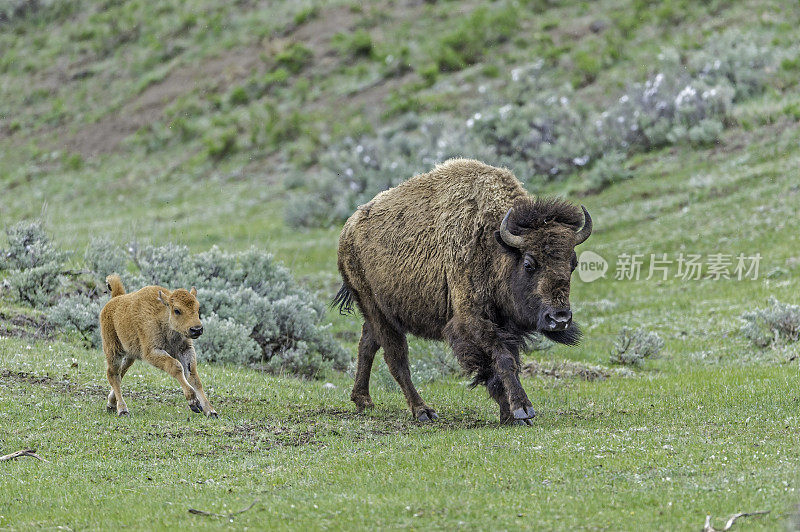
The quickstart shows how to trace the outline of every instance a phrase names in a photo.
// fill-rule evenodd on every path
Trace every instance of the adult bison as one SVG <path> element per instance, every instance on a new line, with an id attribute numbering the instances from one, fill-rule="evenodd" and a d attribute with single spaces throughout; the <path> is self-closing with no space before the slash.
<path id="1" fill-rule="evenodd" d="M 572 321 L 569 301 L 570 277 L 577 263 L 574 247 L 588 239 L 593 226 L 588 212 L 562 200 L 531 197 L 510 171 L 467 159 L 453 159 L 386 191 L 358 208 L 345 224 L 339 240 L 338 267 L 344 282 L 334 301 L 343 312 L 351 311 L 354 300 L 364 318 L 354 387 L 350 397 L 360 411 L 373 405 L 369 392 L 370 373 L 376 351 L 381 347 L 391 373 L 401 387 L 414 417 L 424 422 L 438 417 L 419 395 L 412 382 L 408 365 L 406 333 L 433 340 L 447 340 L 464 370 L 475 377 L 472 385 L 485 384 L 491 397 L 499 404 L 502 423 L 530 424 L 535 412 L 519 380 L 519 352 L 529 335 L 538 332 L 557 342 L 573 345 L 579 341 L 580 331 Z"/>

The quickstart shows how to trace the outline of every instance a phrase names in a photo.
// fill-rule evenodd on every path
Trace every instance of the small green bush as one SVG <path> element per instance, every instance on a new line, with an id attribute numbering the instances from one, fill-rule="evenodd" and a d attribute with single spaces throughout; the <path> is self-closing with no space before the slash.
<path id="1" fill-rule="evenodd" d="M 305 23 L 318 17 L 319 15 L 319 6 L 310 6 L 303 9 L 296 13 L 293 20 L 295 25 L 299 26 L 305 24 Z"/>
<path id="2" fill-rule="evenodd" d="M 239 86 L 233 89 L 228 96 L 228 100 L 231 105 L 234 106 L 246 105 L 250 100 L 249 95 L 245 87 Z"/>
<path id="3" fill-rule="evenodd" d="M 297 73 L 310 64 L 313 60 L 314 55 L 312 50 L 300 43 L 293 43 L 276 55 L 275 60 L 278 65 L 285 68 L 293 73 Z"/>
<path id="4" fill-rule="evenodd" d="M 203 138 L 206 148 L 206 152 L 209 158 L 213 160 L 218 161 L 236 152 L 237 148 L 237 139 L 238 135 L 235 128 L 230 127 L 222 129 L 213 129 Z"/>
<path id="5" fill-rule="evenodd" d="M 770 297 L 766 308 L 761 308 L 743 313 L 740 318 L 746 323 L 741 327 L 741 333 L 759 347 L 767 347 L 800 340 L 800 305 L 785 304 L 772 297 Z"/>
<path id="6" fill-rule="evenodd" d="M 633 329 L 627 327 L 623 327 L 614 343 L 610 359 L 611 364 L 629 365 L 638 366 L 647 358 L 656 356 L 663 348 L 665 344 L 658 334 L 654 332 L 650 332 L 643 328 Z"/>
<path id="7" fill-rule="evenodd" d="M 372 39 L 369 33 L 362 28 L 352 33 L 337 33 L 332 39 L 332 45 L 338 50 L 340 54 L 354 58 L 367 57 L 372 57 L 374 48 Z"/>

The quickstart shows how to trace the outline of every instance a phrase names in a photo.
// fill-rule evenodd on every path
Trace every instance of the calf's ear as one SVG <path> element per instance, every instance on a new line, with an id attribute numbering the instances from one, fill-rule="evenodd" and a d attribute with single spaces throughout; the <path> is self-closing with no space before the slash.
<path id="1" fill-rule="evenodd" d="M 195 296 L 197 295 L 197 291 L 195 287 L 196 286 L 192 286 L 190 292 L 191 295 Z"/>
<path id="2" fill-rule="evenodd" d="M 165 306 L 169 306 L 169 301 L 168 303 L 167 297 L 160 289 L 158 292 L 158 298 Z"/>

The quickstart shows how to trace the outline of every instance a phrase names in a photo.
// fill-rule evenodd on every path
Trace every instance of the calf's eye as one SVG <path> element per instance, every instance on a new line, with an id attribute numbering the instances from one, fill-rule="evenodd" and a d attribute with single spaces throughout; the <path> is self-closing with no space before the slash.
<path id="1" fill-rule="evenodd" d="M 177 309 L 174 309 L 175 316 L 176 315 L 181 315 L 181 311 L 180 310 L 176 308 Z"/>

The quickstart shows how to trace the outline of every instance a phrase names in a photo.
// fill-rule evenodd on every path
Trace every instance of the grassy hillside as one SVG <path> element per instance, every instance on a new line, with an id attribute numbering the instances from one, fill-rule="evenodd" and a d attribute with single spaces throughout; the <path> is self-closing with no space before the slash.
<path id="1" fill-rule="evenodd" d="M 688 68 L 700 52 L 714 58 L 723 36 L 759 46 L 774 56 L 759 72 L 758 91 L 736 99 L 719 119 L 724 127 L 711 142 L 680 141 L 626 150 L 612 177 L 593 187 L 599 164 L 573 165 L 556 175 L 518 174 L 534 193 L 560 194 L 588 206 L 596 229 L 584 247 L 609 261 L 607 276 L 587 284 L 573 276 L 572 308 L 586 335 L 580 348 L 553 347 L 527 357 L 553 369 L 570 362 L 606 367 L 621 326 L 644 327 L 666 340 L 662 354 L 631 373 L 607 371 L 607 379 L 588 380 L 539 371 L 522 381 L 540 415 L 529 431 L 497 427 L 495 408 L 482 390 L 469 390 L 457 376 L 419 383 L 420 393 L 442 418 L 435 426 L 414 424 L 384 367 L 376 367 L 373 382 L 376 411 L 357 416 L 348 398 L 352 379 L 341 372 L 324 376 L 337 387 L 210 364 L 200 369 L 220 420 L 190 418 L 175 384 L 148 366 L 136 365 L 123 384 L 133 416 L 123 421 L 104 414 L 105 381 L 100 353 L 83 348 L 77 338 L 48 331 L 39 313 L 19 306 L 5 294 L 0 303 L 0 454 L 31 446 L 51 462 L 2 462 L 0 527 L 27 527 L 222 527 L 228 518 L 189 515 L 189 507 L 222 514 L 257 504 L 233 519 L 235 526 L 337 528 L 353 527 L 699 529 L 708 513 L 720 520 L 739 511 L 770 510 L 769 516 L 748 520 L 747 527 L 773 529 L 788 522 L 798 501 L 798 343 L 758 348 L 740 332 L 742 313 L 767 305 L 767 298 L 800 304 L 800 238 L 795 228 L 800 200 L 800 105 L 796 34 L 800 11 L 784 2 L 611 1 L 581 2 L 256 2 L 40 2 L 0 2 L 0 216 L 3 225 L 43 215 L 58 244 L 75 251 L 76 268 L 91 236 L 187 245 L 198 252 L 215 244 L 228 251 L 256 246 L 276 253 L 305 285 L 326 298 L 335 292 L 337 226 L 296 229 L 285 224 L 288 199 L 314 192 L 345 138 L 370 139 L 401 128 L 410 115 L 464 125 L 478 111 L 496 107 L 515 90 L 512 72 L 540 62 L 542 90 L 568 95 L 575 117 L 614 109 L 621 96 L 654 76 L 666 51 Z M 676 278 L 679 254 L 738 256 L 761 256 L 757 280 Z M 338 339 L 353 354 L 361 321 L 330 313 Z M 644 256 L 640 280 L 614 279 L 623 254 Z M 647 278 L 652 254 L 670 259 L 668 279 Z M 412 339 L 412 359 L 423 357 L 434 347 Z"/>

